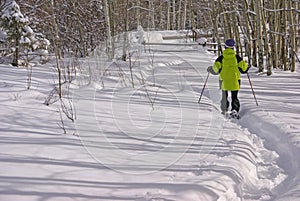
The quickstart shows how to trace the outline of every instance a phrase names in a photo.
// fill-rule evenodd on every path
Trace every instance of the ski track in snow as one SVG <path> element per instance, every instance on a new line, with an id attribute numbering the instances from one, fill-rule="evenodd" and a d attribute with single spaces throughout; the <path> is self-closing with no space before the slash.
<path id="1" fill-rule="evenodd" d="M 120 78 L 119 67 L 112 65 L 105 69 L 104 85 L 86 79 L 83 72 L 77 80 L 78 86 L 73 86 L 73 99 L 77 114 L 76 127 L 79 137 L 72 135 L 60 135 L 61 131 L 56 124 L 59 117 L 56 107 L 57 103 L 48 107 L 42 104 L 54 85 L 55 73 L 43 68 L 38 67 L 34 70 L 32 89 L 26 91 L 26 70 L 11 68 L 0 64 L 2 74 L 0 104 L 2 114 L 0 124 L 1 132 L 0 141 L 1 145 L 0 164 L 0 200 L 105 200 L 172 201 L 215 200 L 220 201 L 235 200 L 284 200 L 288 197 L 297 199 L 297 184 L 299 187 L 299 160 L 297 156 L 299 152 L 297 132 L 293 141 L 286 137 L 285 128 L 291 128 L 295 124 L 277 124 L 273 122 L 277 114 L 277 107 L 271 107 L 267 99 L 260 102 L 264 106 L 256 107 L 245 78 L 243 77 L 243 89 L 240 93 L 242 108 L 242 119 L 236 122 L 228 121 L 219 114 L 218 105 L 220 97 L 217 84 L 218 78 L 211 76 L 206 90 L 200 104 L 197 103 L 206 75 L 206 67 L 213 62 L 214 56 L 200 51 L 191 51 L 187 53 L 169 53 L 163 52 L 155 56 L 153 67 L 147 58 L 141 60 L 142 71 L 135 69 L 136 76 L 142 76 L 148 85 L 141 86 L 141 80 L 135 79 L 136 88 L 130 87 L 130 71 L 124 68 L 124 77 Z M 265 91 L 257 89 L 259 99 Z M 259 83 L 259 77 L 255 77 L 253 81 Z M 94 73 L 96 82 L 100 78 Z M 295 104 L 290 99 L 287 104 Z"/>

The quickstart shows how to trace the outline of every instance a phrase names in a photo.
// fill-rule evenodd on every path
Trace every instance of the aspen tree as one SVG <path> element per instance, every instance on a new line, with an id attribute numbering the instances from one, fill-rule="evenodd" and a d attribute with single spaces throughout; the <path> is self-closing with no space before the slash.
<path id="1" fill-rule="evenodd" d="M 278 48 L 277 44 L 278 38 L 278 18 L 279 16 L 277 11 L 276 10 L 278 9 L 277 5 L 278 5 L 276 0 L 272 0 L 271 3 L 271 9 L 272 9 L 276 12 L 271 12 L 270 15 L 270 29 L 271 33 L 270 35 L 271 51 L 270 53 L 271 61 L 273 68 L 277 68 L 278 66 Z M 270 72 L 269 73 L 270 75 Z"/>
<path id="2" fill-rule="evenodd" d="M 295 40 L 296 40 L 295 34 L 296 36 L 295 30 L 294 19 L 293 12 L 292 8 L 293 8 L 292 0 L 288 0 L 287 2 L 288 16 L 289 26 L 288 24 L 289 46 L 289 59 L 290 57 L 289 63 L 290 69 L 293 73 L 295 71 L 296 67 L 296 46 Z"/>
<path id="3" fill-rule="evenodd" d="M 250 8 L 248 0 L 244 0 L 243 4 L 242 5 L 244 9 L 244 12 L 242 12 L 243 17 L 242 22 L 244 34 L 244 41 L 245 51 L 245 55 L 248 56 L 248 62 L 251 67 L 252 64 L 252 56 L 251 52 L 252 48 L 252 44 L 253 38 L 252 39 L 251 29 L 253 25 L 252 26 L 251 17 L 251 11 L 250 13 L 251 8 Z"/>
<path id="4" fill-rule="evenodd" d="M 127 24 L 129 23 L 128 16 L 128 5 L 129 7 L 128 2 L 129 4 L 128 0 L 126 0 L 125 4 L 125 8 L 124 10 L 125 14 L 124 21 L 124 25 L 123 23 L 124 28 L 123 37 L 124 35 L 123 47 L 123 51 L 122 60 L 125 61 L 126 61 L 127 56 L 128 38 L 129 25 Z"/>
<path id="5" fill-rule="evenodd" d="M 259 72 L 262 72 L 264 69 L 264 50 L 263 43 L 262 19 L 262 1 L 260 0 L 256 0 L 255 3 L 256 22 L 256 35 L 258 54 L 258 66 Z"/>
<path id="6" fill-rule="evenodd" d="M 281 53 L 280 58 L 282 58 L 282 63 L 281 61 L 284 70 L 288 70 L 288 61 L 287 57 L 288 53 L 288 47 L 287 49 L 288 44 L 287 37 L 288 33 L 287 32 L 287 15 L 285 9 L 284 9 L 281 11 L 281 15 L 282 14 L 280 19 L 281 25 L 281 30 L 280 30 L 282 37 L 281 36 L 281 41 L 280 45 Z M 286 7 L 286 0 L 280 0 L 281 8 L 287 8 Z"/>
<path id="7" fill-rule="evenodd" d="M 110 27 L 111 23 L 110 18 L 109 6 L 108 1 L 110 0 L 103 0 L 104 6 L 104 10 L 106 26 L 107 47 L 107 52 L 109 59 L 112 59 L 113 57 L 113 43 L 111 31 L 111 25 Z"/>
<path id="8" fill-rule="evenodd" d="M 176 29 L 176 0 L 173 0 L 172 3 L 172 22 L 171 29 L 174 30 Z"/>
<path id="9" fill-rule="evenodd" d="M 181 21 L 181 25 L 182 29 L 185 29 L 186 28 L 187 16 L 187 6 L 188 0 L 184 0 L 183 11 L 182 20 Z"/>
<path id="10" fill-rule="evenodd" d="M 141 8 L 141 4 L 140 0 L 136 0 L 136 6 L 137 4 L 136 13 L 137 27 L 141 25 L 141 15 L 140 12 L 141 14 L 140 6 Z"/>
<path id="11" fill-rule="evenodd" d="M 266 18 L 264 8 L 263 2 L 261 2 L 262 7 L 261 18 L 262 33 L 264 49 L 263 51 L 264 53 L 266 67 L 267 71 L 267 75 L 271 75 L 272 73 L 272 67 L 270 59 L 270 54 L 269 39 L 268 28 L 266 22 Z M 263 68 L 259 68 L 260 72 L 263 71 Z"/>
<path id="12" fill-rule="evenodd" d="M 171 2 L 170 1 L 172 0 L 167 0 L 167 25 L 166 29 L 169 30 L 171 29 L 171 16 L 170 18 L 171 12 Z"/>
<path id="13" fill-rule="evenodd" d="M 148 11 L 148 16 L 149 14 L 148 19 L 148 28 L 150 28 L 154 29 L 155 27 L 155 13 L 153 0 L 149 0 L 148 3 L 149 4 Z"/>

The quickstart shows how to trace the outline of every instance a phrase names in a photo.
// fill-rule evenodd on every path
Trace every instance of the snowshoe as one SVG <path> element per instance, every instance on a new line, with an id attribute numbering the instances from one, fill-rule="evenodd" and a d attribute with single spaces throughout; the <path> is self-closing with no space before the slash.
<path id="1" fill-rule="evenodd" d="M 230 118 L 233 119 L 240 119 L 240 115 L 239 114 L 236 110 L 232 110 L 230 114 Z"/>
<path id="2" fill-rule="evenodd" d="M 223 115 L 224 113 L 225 118 L 230 119 L 240 119 L 240 116 L 236 110 L 231 110 L 233 111 L 222 112 Z"/>

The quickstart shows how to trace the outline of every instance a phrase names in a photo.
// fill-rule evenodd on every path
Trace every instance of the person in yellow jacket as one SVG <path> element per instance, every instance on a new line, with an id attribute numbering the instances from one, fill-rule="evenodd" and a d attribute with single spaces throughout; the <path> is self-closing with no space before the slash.
<path id="1" fill-rule="evenodd" d="M 238 114 L 240 107 L 240 103 L 238 97 L 238 92 L 240 89 L 241 82 L 240 79 L 240 73 L 247 73 L 249 68 L 247 63 L 238 55 L 236 53 L 234 49 L 235 43 L 234 39 L 229 39 L 225 41 L 225 49 L 222 54 L 222 55 L 217 58 L 212 66 L 208 67 L 207 70 L 210 73 L 215 74 L 219 74 L 220 86 L 222 93 L 221 106 L 222 114 L 225 114 L 228 110 L 229 106 L 228 95 L 228 91 L 231 91 L 231 112 Z"/>

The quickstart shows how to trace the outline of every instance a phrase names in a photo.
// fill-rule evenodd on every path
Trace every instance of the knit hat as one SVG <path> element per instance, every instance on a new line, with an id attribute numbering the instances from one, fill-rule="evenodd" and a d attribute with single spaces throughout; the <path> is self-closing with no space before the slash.
<path id="1" fill-rule="evenodd" d="M 233 39 L 227 39 L 225 42 L 225 47 L 230 48 L 234 48 L 235 42 Z"/>

